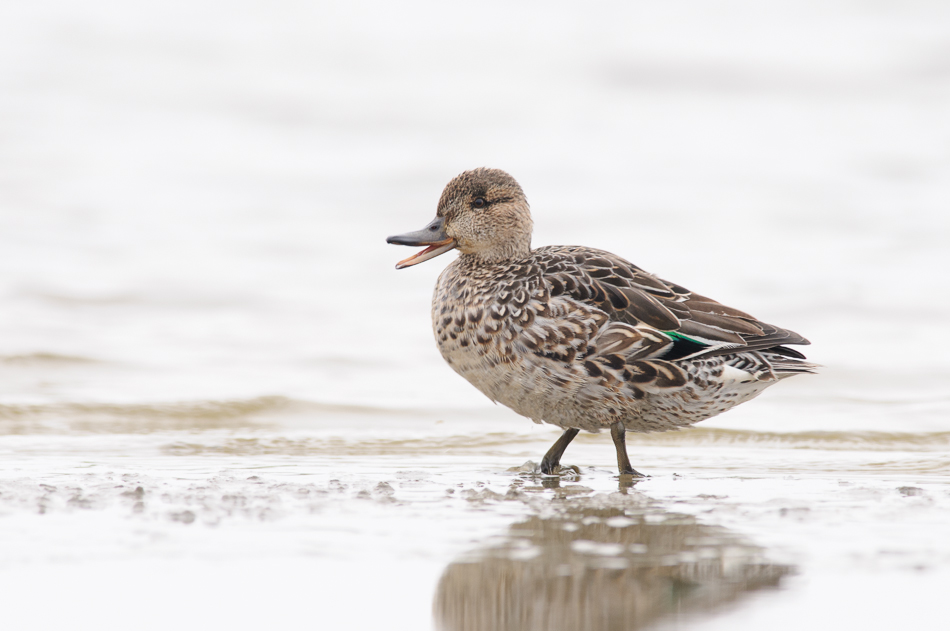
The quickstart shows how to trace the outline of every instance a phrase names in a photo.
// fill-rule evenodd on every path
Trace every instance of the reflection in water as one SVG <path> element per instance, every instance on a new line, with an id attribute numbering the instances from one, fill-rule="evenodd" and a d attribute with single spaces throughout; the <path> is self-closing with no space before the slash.
<path id="1" fill-rule="evenodd" d="M 440 581 L 433 606 L 437 625 L 443 631 L 523 631 L 640 629 L 668 614 L 709 610 L 750 590 L 774 585 L 792 568 L 766 562 L 760 549 L 745 542 L 725 529 L 698 523 L 695 518 L 651 508 L 643 496 L 635 492 L 581 497 L 560 493 L 555 501 L 539 505 L 535 515 L 512 525 L 506 538 L 448 566 Z"/>

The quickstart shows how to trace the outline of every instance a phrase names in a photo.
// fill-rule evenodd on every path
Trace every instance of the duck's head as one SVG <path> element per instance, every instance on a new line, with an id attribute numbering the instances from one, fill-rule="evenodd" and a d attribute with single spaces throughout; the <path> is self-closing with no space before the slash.
<path id="1" fill-rule="evenodd" d="M 422 230 L 386 238 L 388 243 L 413 246 L 429 246 L 420 252 L 398 263 L 396 267 L 400 269 L 420 263 L 456 248 L 464 255 L 472 255 L 481 262 L 492 263 L 528 255 L 533 225 L 528 204 L 522 189 L 515 179 L 505 172 L 497 169 L 479 168 L 460 174 L 447 184 L 440 198 L 435 219 Z"/>

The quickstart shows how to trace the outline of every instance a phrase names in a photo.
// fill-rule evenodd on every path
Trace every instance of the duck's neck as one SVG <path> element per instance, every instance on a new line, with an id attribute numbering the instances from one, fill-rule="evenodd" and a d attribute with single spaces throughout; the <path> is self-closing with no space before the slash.
<path id="1" fill-rule="evenodd" d="M 490 265 L 501 264 L 523 259 L 528 257 L 531 252 L 530 241 L 529 237 L 522 241 L 512 241 L 468 253 L 461 253 L 460 257 L 466 264 L 479 265 Z"/>

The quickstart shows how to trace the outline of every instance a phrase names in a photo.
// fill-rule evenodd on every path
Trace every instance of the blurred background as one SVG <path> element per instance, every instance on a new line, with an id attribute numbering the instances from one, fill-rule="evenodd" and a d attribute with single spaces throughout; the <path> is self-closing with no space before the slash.
<path id="1" fill-rule="evenodd" d="M 857 389 L 869 378 L 882 397 L 895 381 L 918 394 L 950 379 L 950 354 L 933 347 L 933 333 L 950 319 L 946 272 L 950 265 L 950 8 L 941 3 L 707 3 L 574 5 L 526 2 L 450 6 L 440 3 L 316 2 L 188 2 L 10 3 L 2 9 L 0 71 L 0 290 L 4 299 L 0 344 L 7 374 L 0 385 L 4 402 L 171 401 L 283 395 L 316 400 L 381 405 L 484 404 L 480 394 L 445 369 L 431 341 L 428 306 L 433 281 L 451 256 L 399 274 L 392 266 L 409 252 L 383 243 L 386 236 L 427 224 L 444 184 L 460 171 L 484 165 L 509 170 L 525 187 L 536 219 L 535 245 L 578 243 L 611 250 L 659 275 L 803 333 L 817 345 L 810 354 L 837 377 L 847 368 Z"/>
<path id="2" fill-rule="evenodd" d="M 531 454 L 558 434 L 494 406 L 444 365 L 432 341 L 429 313 L 432 285 L 454 253 L 398 273 L 393 265 L 410 251 L 385 244 L 385 236 L 420 228 L 432 218 L 442 187 L 457 173 L 480 165 L 505 169 L 519 179 L 533 208 L 536 245 L 581 244 L 610 250 L 656 274 L 810 338 L 809 358 L 826 366 L 820 377 L 802 377 L 704 427 L 761 432 L 854 432 L 909 433 L 944 450 L 928 457 L 926 473 L 946 476 L 950 414 L 950 356 L 942 339 L 950 312 L 950 5 L 939 1 L 654 3 L 286 1 L 4 2 L 0 11 L 0 442 L 22 502 L 3 505 L 29 531 L 40 483 L 55 472 L 79 486 L 78 462 L 124 472 L 118 456 L 162 454 L 150 479 L 157 485 L 211 465 L 197 457 L 231 440 L 327 435 L 348 445 L 385 437 L 479 436 L 485 429 L 529 437 Z M 0 574 L 22 567 L 55 568 L 45 548 L 73 558 L 64 523 L 35 541 L 32 552 L 0 555 Z M 76 563 L 129 551 L 105 542 Z M 195 460 L 167 451 L 188 436 Z M 601 440 L 596 452 L 609 472 L 612 449 Z M 232 449 L 228 470 L 251 465 Z"/>

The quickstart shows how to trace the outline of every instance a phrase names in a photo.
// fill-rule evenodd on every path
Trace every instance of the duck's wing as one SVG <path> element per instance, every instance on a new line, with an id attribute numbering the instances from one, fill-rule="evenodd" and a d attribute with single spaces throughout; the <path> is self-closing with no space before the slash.
<path id="1" fill-rule="evenodd" d="M 663 359 L 674 360 L 736 352 L 768 349 L 791 357 L 804 358 L 803 354 L 782 345 L 808 345 L 809 341 L 797 333 L 761 321 L 746 313 L 690 291 L 680 285 L 659 279 L 620 257 L 605 251 L 575 246 L 553 246 L 536 249 L 534 255 L 551 296 L 568 295 L 573 299 L 601 309 L 611 321 L 623 322 L 642 330 L 646 327 L 664 333 L 674 344 L 663 352 Z"/>

